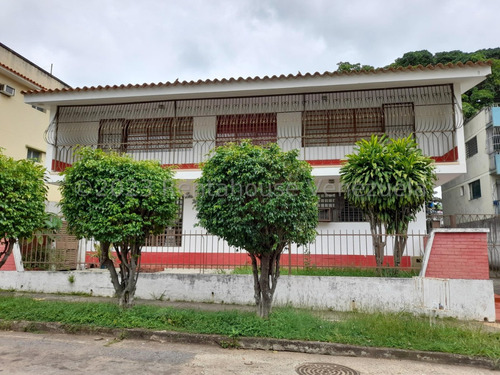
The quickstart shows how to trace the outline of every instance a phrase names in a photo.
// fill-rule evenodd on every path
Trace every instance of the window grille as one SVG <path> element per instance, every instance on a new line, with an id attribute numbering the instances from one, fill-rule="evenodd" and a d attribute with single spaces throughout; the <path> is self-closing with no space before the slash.
<path id="1" fill-rule="evenodd" d="M 165 150 L 187 148 L 192 148 L 193 136 L 193 117 L 180 117 L 178 118 L 162 118 L 130 120 L 100 120 L 99 143 L 100 147 L 122 151 L 155 150 Z"/>
<path id="2" fill-rule="evenodd" d="M 303 133 L 302 142 L 304 147 L 343 145 L 349 145 L 354 143 L 360 139 L 369 137 L 373 134 L 380 134 L 384 132 L 383 121 L 383 114 L 381 108 L 358 108 L 356 109 L 345 109 L 310 111 L 303 112 Z"/>
<path id="3" fill-rule="evenodd" d="M 275 113 L 259 113 L 257 114 L 229 115 L 217 116 L 216 146 L 220 146 L 230 142 L 237 142 L 246 139 L 251 139 L 253 144 L 260 145 L 265 145 L 269 143 L 275 143 L 277 140 L 277 117 Z"/>
<path id="4" fill-rule="evenodd" d="M 184 197 L 182 197 L 177 200 L 177 207 L 178 207 L 176 219 L 172 226 L 166 227 L 163 233 L 159 235 L 155 236 L 150 236 L 146 243 L 147 245 L 152 246 L 174 246 L 178 247 L 182 246 L 183 215 Z"/>
<path id="5" fill-rule="evenodd" d="M 115 119 L 111 120 L 101 120 L 100 122 L 98 143 L 100 148 L 113 150 L 117 151 L 121 151 L 123 142 L 123 136 L 125 129 L 126 124 L 126 120 L 122 119 Z"/>
<path id="6" fill-rule="evenodd" d="M 466 142 L 465 147 L 466 145 L 466 158 L 470 158 L 472 156 L 478 153 L 478 149 L 477 138 L 476 136 Z"/>
<path id="7" fill-rule="evenodd" d="M 490 154 L 496 152 L 496 153 L 500 152 L 500 127 L 495 126 L 491 126 L 493 127 L 488 128 L 487 132 L 488 142 L 488 151 Z"/>
<path id="8" fill-rule="evenodd" d="M 413 103 L 397 103 L 393 104 L 383 104 L 384 122 L 384 130 L 387 135 L 392 138 L 400 138 L 407 137 L 411 134 L 415 133 L 415 116 Z"/>
<path id="9" fill-rule="evenodd" d="M 344 193 L 321 193 L 317 195 L 319 199 L 318 204 L 318 221 L 323 222 L 361 222 L 366 221 L 362 210 L 351 205 L 345 197 Z"/>

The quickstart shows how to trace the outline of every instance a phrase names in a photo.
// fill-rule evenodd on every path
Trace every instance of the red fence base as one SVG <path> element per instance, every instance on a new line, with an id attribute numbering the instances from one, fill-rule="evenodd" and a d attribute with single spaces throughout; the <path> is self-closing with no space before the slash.
<path id="1" fill-rule="evenodd" d="M 251 260 L 248 254 L 244 253 L 210 253 L 144 252 L 141 256 L 141 267 L 143 270 L 158 271 L 168 268 L 190 268 L 223 269 L 231 269 L 236 267 L 247 266 L 251 266 Z M 290 266 L 295 268 L 312 267 L 322 268 L 335 267 L 354 267 L 358 268 L 362 267 L 371 268 L 376 267 L 375 257 L 372 255 L 367 256 L 361 255 L 301 255 L 283 253 L 281 260 L 281 264 L 284 268 Z M 87 253 L 86 263 L 88 267 L 98 267 L 98 260 L 89 253 Z M 403 256 L 400 267 L 405 268 L 411 268 L 411 256 Z M 387 256 L 384 261 L 384 266 L 389 267 L 394 267 L 393 256 Z"/>

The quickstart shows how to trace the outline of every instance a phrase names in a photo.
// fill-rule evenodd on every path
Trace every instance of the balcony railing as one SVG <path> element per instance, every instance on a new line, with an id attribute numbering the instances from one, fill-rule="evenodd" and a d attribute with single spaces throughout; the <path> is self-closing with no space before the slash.
<path id="1" fill-rule="evenodd" d="M 355 142 L 375 134 L 398 138 L 413 135 L 426 155 L 433 157 L 438 162 L 457 161 L 455 131 L 462 123 L 462 117 L 450 85 L 423 87 L 260 97 L 169 101 L 126 104 L 60 107 L 54 121 L 46 132 L 46 141 L 54 146 L 53 169 L 59 171 L 75 161 L 74 151 L 76 146 L 87 146 L 124 152 L 138 160 L 155 159 L 166 165 L 179 165 L 190 168 L 205 160 L 209 151 L 219 145 L 243 139 L 252 139 L 256 144 L 278 143 L 283 150 L 299 149 L 301 158 L 315 165 L 327 164 L 332 165 L 338 164 L 348 154 L 353 152 Z"/>

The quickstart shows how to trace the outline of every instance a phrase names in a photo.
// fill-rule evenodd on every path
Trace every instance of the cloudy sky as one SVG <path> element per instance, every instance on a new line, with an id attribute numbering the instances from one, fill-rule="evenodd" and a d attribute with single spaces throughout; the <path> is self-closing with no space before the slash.
<path id="1" fill-rule="evenodd" d="M 500 0 L 266 0 L 0 0 L 1 27 L 0 41 L 48 71 L 53 63 L 53 74 L 73 86 L 84 86 L 129 83 L 157 82 L 271 75 L 335 70 L 339 61 L 372 65 L 378 67 L 388 65 L 405 52 L 426 49 L 433 53 L 457 49 L 468 52 L 483 48 L 500 47 L 498 28 Z"/>

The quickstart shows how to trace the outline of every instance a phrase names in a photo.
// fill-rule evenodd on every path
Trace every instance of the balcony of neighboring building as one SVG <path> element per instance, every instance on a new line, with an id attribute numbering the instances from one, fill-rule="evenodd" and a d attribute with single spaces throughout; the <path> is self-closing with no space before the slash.
<path id="1" fill-rule="evenodd" d="M 174 100 L 134 103 L 74 106 L 60 106 L 54 119 L 46 133 L 52 170 L 56 172 L 61 171 L 76 160 L 75 151 L 77 147 L 86 146 L 127 153 L 137 160 L 154 159 L 165 165 L 176 165 L 183 169 L 196 169 L 214 147 L 243 139 L 250 139 L 257 144 L 278 143 L 283 150 L 299 149 L 301 159 L 306 160 L 313 166 L 327 166 L 338 167 L 346 156 L 354 151 L 355 141 L 368 138 L 373 134 L 395 138 L 414 136 L 425 154 L 431 157 L 438 163 L 458 162 L 457 139 L 457 130 L 462 124 L 461 111 L 454 96 L 453 85 L 426 86 L 288 95 L 258 96 L 251 97 Z"/>
<path id="2" fill-rule="evenodd" d="M 489 169 L 491 173 L 500 175 L 500 103 L 496 103 L 490 107 L 482 109 L 485 113 L 486 141 L 486 151 L 489 157 Z M 470 154 L 468 143 L 472 141 L 474 143 L 476 136 L 466 143 L 466 153 Z M 476 153 L 478 152 L 476 144 Z"/>

